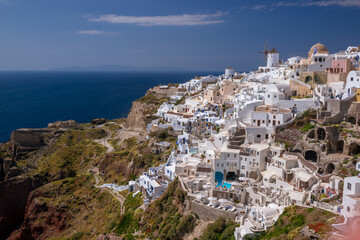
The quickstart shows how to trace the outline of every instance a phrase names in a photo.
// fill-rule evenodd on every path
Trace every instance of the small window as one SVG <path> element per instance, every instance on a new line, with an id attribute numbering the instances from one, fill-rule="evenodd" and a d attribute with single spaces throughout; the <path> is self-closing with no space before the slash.
<path id="1" fill-rule="evenodd" d="M 353 81 L 353 77 L 352 76 L 350 80 Z"/>
<path id="2" fill-rule="evenodd" d="M 230 154 L 227 154 L 227 157 L 230 157 Z"/>
<path id="3" fill-rule="evenodd" d="M 265 138 L 268 139 L 268 134 L 267 135 L 266 133 Z"/>
<path id="4" fill-rule="evenodd" d="M 265 120 L 262 120 L 262 123 L 265 123 Z"/>
<path id="5" fill-rule="evenodd" d="M 351 190 L 351 183 L 348 183 L 347 185 L 347 189 L 350 190 Z"/>
<path id="6" fill-rule="evenodd" d="M 217 167 L 219 167 L 219 163 L 217 163 Z"/>
<path id="7" fill-rule="evenodd" d="M 257 135 L 257 138 L 261 138 L 261 135 Z"/>
<path id="8" fill-rule="evenodd" d="M 348 205 L 347 210 L 349 213 L 350 211 L 350 207 Z"/>
<path id="9" fill-rule="evenodd" d="M 278 121 L 278 124 L 280 124 L 280 121 Z"/>

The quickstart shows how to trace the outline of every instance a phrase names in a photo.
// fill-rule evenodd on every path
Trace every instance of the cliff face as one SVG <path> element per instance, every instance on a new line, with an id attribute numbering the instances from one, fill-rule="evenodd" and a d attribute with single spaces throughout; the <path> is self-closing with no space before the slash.
<path id="1" fill-rule="evenodd" d="M 132 106 L 129 114 L 128 115 L 126 122 L 126 127 L 130 129 L 143 131 L 146 130 L 146 125 L 144 113 L 148 106 L 146 105 L 148 104 L 138 101 L 134 101 L 132 104 Z"/>
<path id="2" fill-rule="evenodd" d="M 33 190 L 37 188 L 42 185 L 42 179 L 37 177 L 33 178 L 23 176 L 19 176 L 11 179 L 0 182 L 0 232 L 0 238 L 4 237 L 11 232 L 14 227 L 21 222 L 24 216 L 25 209 L 29 193 Z"/>
<path id="3" fill-rule="evenodd" d="M 112 222 L 120 217 L 120 211 L 121 207 L 118 201 L 115 201 L 112 195 L 106 191 L 94 187 L 95 179 L 91 173 L 86 173 L 79 176 L 49 183 L 31 192 L 28 199 L 23 223 L 20 228 L 12 233 L 8 239 L 11 240 L 39 240 L 55 238 L 68 239 L 93 239 L 102 233 L 108 232 L 114 227 Z"/>
<path id="4" fill-rule="evenodd" d="M 39 201 L 37 198 L 41 196 L 39 192 L 33 191 L 29 196 L 27 205 L 25 213 L 24 222 L 21 226 L 21 228 L 12 233 L 8 239 L 20 239 L 45 239 L 44 235 L 45 235 L 49 232 L 59 232 L 66 227 L 66 219 L 70 216 L 66 213 L 66 209 L 48 207 L 46 202 Z"/>
<path id="5" fill-rule="evenodd" d="M 126 126 L 127 128 L 135 130 L 146 131 L 147 125 L 147 124 L 151 122 L 152 118 L 152 114 L 156 113 L 161 104 L 169 100 L 168 98 L 163 98 L 163 96 L 158 94 L 153 93 L 149 91 L 148 91 L 145 96 L 133 102 L 131 110 L 127 117 Z"/>

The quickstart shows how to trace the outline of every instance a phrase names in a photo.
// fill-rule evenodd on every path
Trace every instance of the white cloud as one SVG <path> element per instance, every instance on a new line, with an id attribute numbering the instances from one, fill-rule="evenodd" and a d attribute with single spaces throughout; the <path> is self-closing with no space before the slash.
<path id="1" fill-rule="evenodd" d="M 266 10 L 264 9 L 270 10 L 274 10 L 275 8 L 284 7 L 307 7 L 311 6 L 324 7 L 332 6 L 351 7 L 360 7 L 360 0 L 323 0 L 311 1 L 308 0 L 304 1 L 296 1 L 292 2 L 286 1 L 281 1 L 279 2 L 266 5 L 255 5 L 248 7 L 251 9 L 257 11 Z M 238 9 L 244 9 L 247 7 L 243 6 Z"/>
<path id="2" fill-rule="evenodd" d="M 306 2 L 305 1 L 304 6 L 329 6 L 336 5 L 346 7 L 360 7 L 360 0 L 329 0 L 331 1 L 321 0 L 323 1 Z"/>
<path id="3" fill-rule="evenodd" d="M 268 6 L 266 5 L 255 5 L 250 8 L 256 11 L 262 10 L 266 8 Z"/>
<path id="4" fill-rule="evenodd" d="M 84 30 L 76 32 L 81 35 L 116 35 L 120 33 L 115 32 L 110 32 L 95 30 Z"/>
<path id="5" fill-rule="evenodd" d="M 219 11 L 213 14 L 186 14 L 178 15 L 156 16 L 125 16 L 110 14 L 112 15 L 104 15 L 97 17 L 87 17 L 90 22 L 101 22 L 116 23 L 133 24 L 141 26 L 188 26 L 201 25 L 216 24 L 224 22 L 224 20 L 218 19 L 226 14 L 223 12 Z"/>

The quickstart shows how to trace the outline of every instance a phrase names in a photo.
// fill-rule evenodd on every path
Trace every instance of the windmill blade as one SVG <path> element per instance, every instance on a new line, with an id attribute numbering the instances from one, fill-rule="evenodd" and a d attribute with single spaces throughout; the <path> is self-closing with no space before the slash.
<path id="1" fill-rule="evenodd" d="M 264 47 L 266 52 L 268 52 L 269 46 L 269 42 L 267 41 L 265 41 Z"/>

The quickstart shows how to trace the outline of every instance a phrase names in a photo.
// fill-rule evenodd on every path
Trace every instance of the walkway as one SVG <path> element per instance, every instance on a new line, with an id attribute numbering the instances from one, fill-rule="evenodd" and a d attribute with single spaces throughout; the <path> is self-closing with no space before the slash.
<path id="1" fill-rule="evenodd" d="M 125 207 L 124 205 L 125 199 L 122 195 L 117 192 L 112 190 L 111 188 L 105 187 L 100 187 L 103 189 L 108 192 L 120 203 L 121 207 L 121 214 L 122 216 L 125 212 Z M 94 168 L 89 170 L 89 172 L 91 172 L 94 174 L 95 182 L 96 180 L 95 187 L 100 188 L 99 183 L 103 181 L 99 175 L 98 176 L 99 172 L 98 168 Z"/>
<path id="2" fill-rule="evenodd" d="M 107 148 L 107 152 L 108 154 L 114 151 L 114 150 L 113 146 L 109 143 L 108 142 L 108 141 L 110 138 L 112 134 L 111 133 L 108 129 L 104 128 L 103 125 L 98 125 L 100 126 L 96 126 L 95 128 L 104 130 L 107 134 L 107 136 L 106 137 L 102 139 L 94 140 L 96 142 L 106 147 Z"/>

